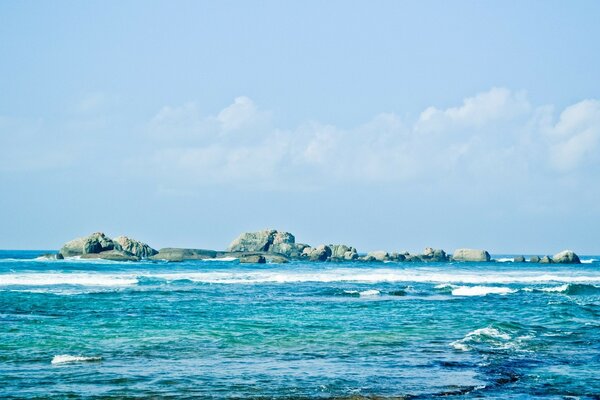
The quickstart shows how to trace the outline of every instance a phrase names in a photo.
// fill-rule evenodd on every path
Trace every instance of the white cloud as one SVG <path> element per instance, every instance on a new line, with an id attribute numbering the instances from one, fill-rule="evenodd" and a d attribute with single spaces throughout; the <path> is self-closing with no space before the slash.
<path id="1" fill-rule="evenodd" d="M 402 119 L 394 113 L 384 113 L 355 128 L 345 129 L 318 122 L 308 122 L 297 127 L 284 129 L 273 126 L 269 112 L 262 110 L 249 98 L 240 96 L 216 115 L 202 115 L 194 103 L 177 106 L 164 106 L 151 121 L 150 129 L 154 134 L 169 139 L 167 146 L 162 143 L 152 156 L 142 155 L 130 163 L 144 170 L 161 171 L 157 179 L 176 185 L 178 181 L 196 185 L 247 185 L 275 187 L 321 187 L 335 185 L 386 183 L 390 184 L 425 183 L 506 185 L 516 181 L 526 181 L 545 174 L 571 172 L 598 159 L 596 150 L 600 135 L 600 101 L 587 100 L 565 108 L 554 125 L 554 111 L 549 106 L 533 107 L 523 92 L 516 93 L 504 88 L 495 88 L 465 99 L 461 105 L 444 109 L 430 107 L 423 111 L 414 122 Z"/>

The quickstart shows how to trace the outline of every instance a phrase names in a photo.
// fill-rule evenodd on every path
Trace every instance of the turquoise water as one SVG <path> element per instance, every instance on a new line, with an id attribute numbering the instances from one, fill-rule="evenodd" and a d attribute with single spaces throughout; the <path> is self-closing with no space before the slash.
<path id="1" fill-rule="evenodd" d="M 40 252 L 1 252 L 0 257 L 0 398 L 64 397 L 357 398 L 363 397 L 447 398 L 600 398 L 600 262 L 584 256 L 585 264 L 572 266 L 515 264 L 509 262 L 484 264 L 334 263 L 312 264 L 298 262 L 282 265 L 242 265 L 235 262 L 123 263 L 96 261 L 35 261 Z"/>

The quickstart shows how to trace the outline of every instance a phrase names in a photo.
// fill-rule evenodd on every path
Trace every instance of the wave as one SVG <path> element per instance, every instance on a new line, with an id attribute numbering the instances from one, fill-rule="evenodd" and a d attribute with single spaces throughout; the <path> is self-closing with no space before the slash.
<path id="1" fill-rule="evenodd" d="M 92 286 L 96 287 L 100 286 L 113 287 L 129 286 L 136 285 L 138 281 L 136 277 L 129 274 L 114 274 L 92 273 L 60 273 L 28 273 L 6 274 L 0 274 L 0 286 L 38 286 L 61 285 L 69 285 Z"/>
<path id="2" fill-rule="evenodd" d="M 494 261 L 498 262 L 514 262 L 514 258 L 499 258 Z"/>
<path id="3" fill-rule="evenodd" d="M 239 259 L 235 257 L 222 257 L 220 258 L 210 258 L 202 260 L 202 261 L 211 262 L 231 262 L 238 261 Z"/>
<path id="4" fill-rule="evenodd" d="M 123 287 L 141 284 L 167 284 L 179 281 L 216 284 L 264 284 L 318 282 L 348 282 L 363 283 L 408 282 L 444 284 L 435 288 L 457 295 L 480 295 L 482 291 L 501 294 L 513 289 L 501 288 L 484 289 L 489 285 L 501 284 L 541 284 L 548 283 L 569 284 L 600 284 L 600 272 L 592 272 L 586 271 L 586 275 L 574 275 L 568 271 L 536 275 L 536 271 L 480 271 L 476 272 L 452 271 L 440 271 L 428 269 L 391 269 L 335 268 L 322 270 L 290 270 L 280 269 L 258 270 L 163 272 L 49 272 L 0 273 L 0 286 L 11 286 L 15 285 L 28 286 L 66 285 Z M 474 286 L 460 287 L 465 284 Z"/>
<path id="5" fill-rule="evenodd" d="M 583 264 L 591 264 L 598 261 L 598 259 L 597 259 L 591 258 L 593 259 L 582 259 L 579 261 Z"/>
<path id="6" fill-rule="evenodd" d="M 66 364 L 71 363 L 90 362 L 94 362 L 101 361 L 103 357 L 93 356 L 77 356 L 65 354 L 61 355 L 55 355 L 51 361 L 51 364 Z"/>
<path id="7" fill-rule="evenodd" d="M 495 328 L 491 327 L 487 327 L 483 328 L 477 329 L 466 334 L 464 338 L 450 343 L 451 346 L 457 350 L 464 351 L 468 351 L 472 349 L 474 344 L 479 343 L 486 343 L 500 347 L 506 344 L 507 341 L 511 340 L 512 336 L 505 332 L 502 332 Z"/>
<path id="8" fill-rule="evenodd" d="M 455 296 L 484 296 L 490 294 L 494 294 L 505 295 L 511 293 L 515 293 L 517 290 L 506 287 L 500 287 L 478 286 L 460 286 L 452 289 L 451 294 Z"/>
<path id="9" fill-rule="evenodd" d="M 595 285 L 587 284 L 564 284 L 559 286 L 537 289 L 533 289 L 536 290 L 546 292 L 552 292 L 561 293 L 569 295 L 589 295 L 600 294 L 600 287 Z"/>

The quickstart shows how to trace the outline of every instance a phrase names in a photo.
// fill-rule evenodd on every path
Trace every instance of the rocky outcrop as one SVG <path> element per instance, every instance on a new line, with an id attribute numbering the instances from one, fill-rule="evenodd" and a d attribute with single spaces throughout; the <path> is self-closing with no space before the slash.
<path id="1" fill-rule="evenodd" d="M 390 260 L 390 255 L 388 252 L 384 251 L 372 251 L 367 254 L 364 258 L 365 261 L 377 261 L 381 262 Z"/>
<path id="2" fill-rule="evenodd" d="M 154 255 L 158 254 L 158 251 L 152 248 L 147 244 L 125 236 L 119 236 L 113 240 L 122 250 L 137 257 L 142 258 L 148 258 Z"/>
<path id="3" fill-rule="evenodd" d="M 423 261 L 434 262 L 443 262 L 448 261 L 448 257 L 443 249 L 434 249 L 430 247 L 427 247 L 424 251 L 420 256 L 420 257 Z"/>
<path id="4" fill-rule="evenodd" d="M 227 250 L 230 252 L 265 252 L 282 254 L 288 257 L 292 257 L 296 258 L 301 256 L 304 249 L 310 246 L 303 244 L 299 244 L 295 243 L 295 237 L 291 233 L 277 230 L 263 230 L 263 231 L 243 233 L 231 243 Z"/>
<path id="5" fill-rule="evenodd" d="M 140 258 L 129 253 L 119 250 L 109 250 L 96 253 L 88 253 L 81 255 L 81 259 L 100 259 L 114 261 L 139 261 Z"/>
<path id="6" fill-rule="evenodd" d="M 101 232 L 96 232 L 88 236 L 75 239 L 64 244 L 58 254 L 63 257 L 67 257 L 80 256 L 88 259 L 97 258 L 120 261 L 131 261 L 149 257 L 157 252 L 146 244 L 133 239 L 121 236 L 113 240 Z"/>
<path id="7" fill-rule="evenodd" d="M 553 261 L 551 257 L 549 256 L 544 256 L 539 259 L 539 263 L 544 264 L 549 264 L 553 263 Z"/>
<path id="8" fill-rule="evenodd" d="M 540 257 L 538 256 L 531 256 L 529 260 L 530 263 L 539 263 L 540 261 Z"/>
<path id="9" fill-rule="evenodd" d="M 164 248 L 160 249 L 156 255 L 150 257 L 150 259 L 155 260 L 161 260 L 166 261 L 179 262 L 189 260 L 202 260 L 216 258 L 223 255 L 221 251 L 221 253 L 213 250 L 195 249 L 175 248 Z"/>
<path id="10" fill-rule="evenodd" d="M 239 257 L 240 264 L 241 263 L 255 263 L 262 264 L 266 263 L 266 259 L 264 256 L 260 255 L 246 255 Z"/>
<path id="11" fill-rule="evenodd" d="M 331 257 L 332 251 L 330 247 L 326 245 L 322 244 L 314 248 L 308 247 L 303 250 L 302 257 L 307 258 L 311 261 L 326 261 Z"/>
<path id="12" fill-rule="evenodd" d="M 335 244 L 333 245 L 329 245 L 332 253 L 330 257 L 332 260 L 341 261 L 348 261 L 357 260 L 358 256 L 357 250 L 353 247 L 341 244 Z"/>
<path id="13" fill-rule="evenodd" d="M 522 263 L 526 262 L 524 256 L 516 256 L 515 258 L 514 256 L 513 262 L 518 263 Z"/>
<path id="14" fill-rule="evenodd" d="M 485 250 L 471 249 L 458 249 L 453 252 L 452 259 L 454 261 L 479 262 L 489 262 L 491 258 L 489 253 Z"/>
<path id="15" fill-rule="evenodd" d="M 564 250 L 552 256 L 552 260 L 554 263 L 569 264 L 579 264 L 581 263 L 580 259 L 577 254 L 570 250 Z"/>

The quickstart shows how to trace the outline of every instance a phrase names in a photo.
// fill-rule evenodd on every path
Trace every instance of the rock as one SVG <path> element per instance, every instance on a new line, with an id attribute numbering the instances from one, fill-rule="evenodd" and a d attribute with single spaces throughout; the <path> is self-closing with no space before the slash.
<path id="1" fill-rule="evenodd" d="M 439 262 L 443 262 L 448 261 L 448 258 L 444 250 L 440 249 L 434 249 L 428 246 L 420 257 L 423 261 Z"/>
<path id="2" fill-rule="evenodd" d="M 288 258 L 280 254 L 276 254 L 268 253 L 263 255 L 263 256 L 266 260 L 267 263 L 272 263 L 277 264 L 286 263 L 290 262 Z"/>
<path id="3" fill-rule="evenodd" d="M 109 250 L 96 253 L 88 253 L 81 255 L 81 259 L 101 259 L 115 261 L 139 261 L 139 257 L 137 257 L 126 252 L 118 250 Z"/>
<path id="4" fill-rule="evenodd" d="M 119 246 L 115 246 L 113 240 L 107 237 L 104 233 L 100 232 L 96 232 L 85 239 L 83 246 L 83 254 L 94 253 L 92 254 L 113 250 L 113 249 L 120 250 Z"/>
<path id="5" fill-rule="evenodd" d="M 222 255 L 219 252 L 211 250 L 197 249 L 169 248 L 164 248 L 159 250 L 159 252 L 153 256 L 149 257 L 150 259 L 177 262 L 188 260 L 202 260 L 206 259 L 215 258 Z"/>
<path id="6" fill-rule="evenodd" d="M 531 256 L 529 260 L 530 263 L 539 263 L 540 261 L 540 257 L 538 256 Z"/>
<path id="7" fill-rule="evenodd" d="M 357 259 L 358 255 L 357 250 L 353 247 L 341 244 L 337 244 L 328 246 L 331 248 L 332 253 L 331 255 L 331 259 L 336 260 L 340 260 L 351 261 Z"/>
<path id="8" fill-rule="evenodd" d="M 232 252 L 237 251 L 247 252 L 256 251 L 269 251 L 272 245 L 295 244 L 295 238 L 291 233 L 274 230 L 263 230 L 263 231 L 243 233 L 230 244 L 228 251 Z"/>
<path id="9" fill-rule="evenodd" d="M 392 261 L 402 262 L 406 260 L 406 256 L 405 254 L 401 254 L 397 252 L 394 252 L 389 255 L 389 259 Z"/>
<path id="10" fill-rule="evenodd" d="M 539 263 L 548 264 L 549 264 L 553 263 L 552 258 L 548 256 L 542 256 L 544 257 L 540 258 Z"/>
<path id="11" fill-rule="evenodd" d="M 155 255 L 159 252 L 152 248 L 148 245 L 142 242 L 129 238 L 125 236 L 120 236 L 112 240 L 119 245 L 122 250 L 140 258 L 148 258 Z"/>
<path id="12" fill-rule="evenodd" d="M 63 255 L 60 253 L 46 253 L 48 254 L 43 254 L 38 257 L 37 258 L 37 259 L 46 260 L 60 260 L 64 259 Z"/>
<path id="13" fill-rule="evenodd" d="M 388 253 L 384 251 L 372 251 L 374 252 L 369 252 L 366 257 L 367 261 L 377 261 L 381 262 L 385 261 L 389 261 L 390 257 L 389 253 Z"/>
<path id="14" fill-rule="evenodd" d="M 266 260 L 264 256 L 260 255 L 246 255 L 239 257 L 239 259 L 240 263 L 255 263 L 262 264 L 266 263 Z"/>
<path id="15" fill-rule="evenodd" d="M 513 262 L 518 263 L 522 263 L 526 262 L 524 256 L 516 256 L 515 258 L 514 256 Z"/>
<path id="16" fill-rule="evenodd" d="M 82 254 L 97 253 L 104 251 L 113 250 L 113 249 L 120 250 L 120 247 L 116 248 L 114 242 L 103 233 L 101 232 L 96 232 L 87 237 L 83 237 L 72 240 L 63 245 L 59 252 L 64 257 L 82 256 Z"/>
<path id="17" fill-rule="evenodd" d="M 577 254 L 570 250 L 565 250 L 556 254 L 552 257 L 552 261 L 555 263 L 568 264 L 580 264 L 581 262 Z"/>
<path id="18" fill-rule="evenodd" d="M 489 253 L 485 250 L 469 249 L 458 249 L 454 251 L 452 256 L 452 260 L 457 261 L 480 262 L 489 262 L 491 258 Z"/>
<path id="19" fill-rule="evenodd" d="M 331 256 L 332 252 L 330 247 L 323 244 L 316 247 L 317 248 L 308 247 L 303 250 L 302 256 L 308 258 L 312 261 L 325 261 Z"/>

